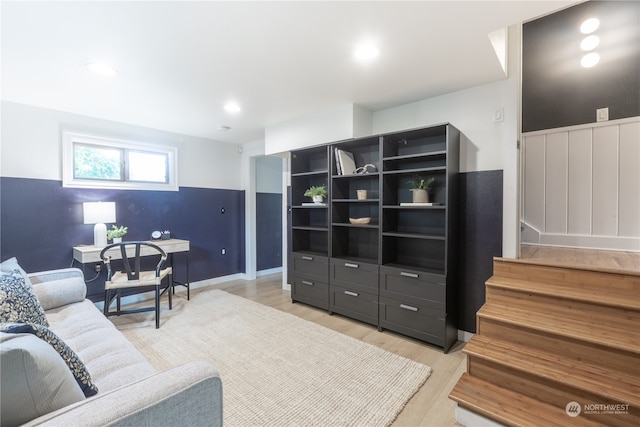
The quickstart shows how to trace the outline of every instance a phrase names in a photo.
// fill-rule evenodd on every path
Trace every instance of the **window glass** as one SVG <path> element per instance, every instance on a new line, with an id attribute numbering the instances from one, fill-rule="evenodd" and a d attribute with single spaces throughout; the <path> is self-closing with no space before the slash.
<path id="1" fill-rule="evenodd" d="M 119 181 L 123 179 L 122 149 L 96 146 L 92 146 L 80 144 L 74 144 L 74 178 L 79 179 L 115 180 Z"/>
<path id="2" fill-rule="evenodd" d="M 168 178 L 167 175 L 167 155 L 163 153 L 158 153 L 134 151 L 128 151 L 128 164 L 129 180 L 132 181 L 151 182 L 166 183 Z"/>
<path id="3" fill-rule="evenodd" d="M 135 142 L 77 133 L 64 130 L 63 134 L 63 187 L 99 188 L 171 191 L 178 191 L 177 174 L 177 148 L 168 146 L 158 146 L 140 142 Z"/>

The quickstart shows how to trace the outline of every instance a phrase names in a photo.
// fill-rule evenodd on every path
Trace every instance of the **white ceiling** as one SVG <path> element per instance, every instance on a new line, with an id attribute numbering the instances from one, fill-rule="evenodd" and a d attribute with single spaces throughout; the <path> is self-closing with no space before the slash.
<path id="1" fill-rule="evenodd" d="M 264 127 L 345 104 L 357 104 L 374 111 L 495 81 L 505 78 L 487 33 L 560 9 L 576 1 L 393 1 L 319 2 L 169 1 L 159 2 L 139 1 L 34 2 L 1 1 L 2 99 L 226 142 L 241 143 L 264 139 Z M 369 39 L 379 44 L 380 56 L 370 64 L 359 63 L 351 56 L 356 43 Z M 118 71 L 117 77 L 107 78 L 90 73 L 83 65 L 95 60 L 109 61 Z M 223 105 L 233 99 L 244 109 L 234 116 L 224 111 Z M 218 130 L 219 126 L 232 127 L 227 133 Z"/>

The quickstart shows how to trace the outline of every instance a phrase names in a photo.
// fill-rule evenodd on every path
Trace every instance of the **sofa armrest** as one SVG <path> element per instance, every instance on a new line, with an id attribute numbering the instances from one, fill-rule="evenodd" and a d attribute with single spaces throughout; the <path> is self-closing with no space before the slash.
<path id="1" fill-rule="evenodd" d="M 218 373 L 208 362 L 192 362 L 159 373 L 139 381 L 74 404 L 31 421 L 26 426 L 44 426 L 77 425 L 80 419 L 83 426 L 111 426 L 172 425 L 184 427 L 189 426 L 223 426 L 223 406 L 222 383 Z"/>
<path id="2" fill-rule="evenodd" d="M 44 309 L 47 310 L 76 302 L 84 301 L 86 294 L 86 285 L 84 281 L 84 276 L 81 270 L 76 268 L 66 268 L 64 269 L 52 270 L 28 274 L 37 297 Z"/>
<path id="3" fill-rule="evenodd" d="M 84 280 L 84 276 L 82 270 L 75 268 L 64 268 L 62 269 L 58 269 L 38 272 L 32 273 L 28 273 L 28 276 L 34 285 L 37 283 L 42 283 L 50 281 L 55 281 L 69 278 L 78 277 Z"/>

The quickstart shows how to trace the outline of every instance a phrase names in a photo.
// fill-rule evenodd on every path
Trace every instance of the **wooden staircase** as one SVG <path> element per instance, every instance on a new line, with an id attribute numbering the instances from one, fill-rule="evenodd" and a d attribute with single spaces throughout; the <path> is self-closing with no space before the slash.
<path id="1" fill-rule="evenodd" d="M 497 258 L 494 262 L 494 274 L 486 283 L 486 302 L 477 313 L 477 333 L 464 348 L 467 358 L 467 370 L 449 395 L 461 407 L 508 426 L 585 425 L 640 426 L 640 273 L 632 271 L 618 271 L 603 269 L 590 269 Z M 578 402 L 581 413 L 576 416 L 569 416 L 566 409 L 570 402 Z"/>

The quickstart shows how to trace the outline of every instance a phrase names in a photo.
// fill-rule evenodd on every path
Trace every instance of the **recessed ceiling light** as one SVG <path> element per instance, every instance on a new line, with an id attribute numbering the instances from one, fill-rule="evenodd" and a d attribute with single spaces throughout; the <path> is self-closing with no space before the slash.
<path id="1" fill-rule="evenodd" d="M 117 74 L 117 70 L 107 64 L 103 63 L 87 63 L 86 68 L 95 73 L 100 75 L 107 76 L 114 76 Z"/>
<path id="2" fill-rule="evenodd" d="M 235 102 L 228 102 L 224 107 L 225 110 L 230 113 L 237 113 L 241 111 L 241 109 L 240 105 Z"/>
<path id="3" fill-rule="evenodd" d="M 588 36 L 584 39 L 583 40 L 580 45 L 581 49 L 585 51 L 589 51 L 595 49 L 599 44 L 599 37 L 595 35 L 592 35 Z"/>
<path id="4" fill-rule="evenodd" d="M 582 67 L 586 68 L 590 68 L 598 64 L 600 59 L 600 55 L 597 53 L 593 52 L 583 56 L 582 60 L 581 58 L 581 63 Z"/>
<path id="5" fill-rule="evenodd" d="M 599 19 L 595 18 L 591 18 L 586 20 L 582 23 L 580 27 L 580 31 L 584 34 L 589 34 L 595 31 L 599 28 L 600 23 Z"/>
<path id="6" fill-rule="evenodd" d="M 360 60 L 366 61 L 371 60 L 376 57 L 377 57 L 379 53 L 379 49 L 374 45 L 370 43 L 369 43 L 358 46 L 354 52 L 355 57 Z"/>

